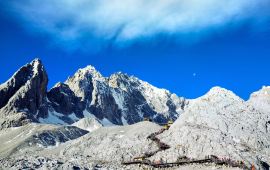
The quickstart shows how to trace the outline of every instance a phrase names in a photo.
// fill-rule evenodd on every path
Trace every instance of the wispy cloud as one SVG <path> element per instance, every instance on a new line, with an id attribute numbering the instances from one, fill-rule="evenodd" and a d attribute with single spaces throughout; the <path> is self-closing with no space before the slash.
<path id="1" fill-rule="evenodd" d="M 225 26 L 229 24 L 233 24 L 248 20 L 252 20 L 256 22 L 262 21 L 269 16 L 270 6 L 270 0 L 44 0 L 40 1 L 34 0 L 27 0 L 21 1 L 10 0 L 10 9 L 13 9 L 28 28 L 32 30 L 38 30 L 49 34 L 55 40 L 61 43 L 72 43 L 75 47 L 85 45 L 94 47 L 112 40 L 117 44 L 133 42 L 139 39 L 151 38 L 159 34 L 174 35 L 196 33 L 202 32 L 206 30 L 217 29 Z"/>

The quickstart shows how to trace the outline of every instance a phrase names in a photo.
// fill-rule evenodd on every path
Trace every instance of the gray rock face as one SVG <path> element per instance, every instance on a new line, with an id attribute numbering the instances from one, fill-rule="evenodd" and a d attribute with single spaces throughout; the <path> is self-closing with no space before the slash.
<path id="1" fill-rule="evenodd" d="M 247 102 L 257 110 L 264 115 L 265 115 L 265 118 L 261 120 L 260 119 L 260 124 L 261 123 L 264 125 L 266 132 L 270 132 L 270 86 L 263 86 L 260 90 L 251 94 L 250 98 Z"/>
<path id="2" fill-rule="evenodd" d="M 0 118 L 1 127 L 19 126 L 24 124 L 28 122 L 36 122 L 38 117 L 47 117 L 47 110 L 46 95 L 48 79 L 46 72 L 40 60 L 37 59 L 26 65 L 21 68 L 6 82 L 0 86 Z"/>
<path id="3" fill-rule="evenodd" d="M 74 113 L 79 118 L 86 115 L 82 113 L 88 113 L 94 115 L 99 120 L 105 124 L 114 124 L 119 125 L 128 124 L 132 124 L 140 121 L 144 118 L 149 118 L 156 122 L 161 123 L 167 122 L 169 119 L 175 120 L 188 102 L 183 98 L 178 97 L 166 90 L 157 88 L 132 76 L 121 73 L 114 74 L 109 77 L 103 77 L 93 66 L 89 66 L 79 70 L 63 84 L 57 85 L 49 92 L 48 97 L 51 102 L 53 107 L 57 112 L 69 114 Z M 69 106 L 75 105 L 77 106 L 72 108 L 68 107 L 62 107 L 69 103 L 65 101 L 73 101 Z M 62 97 L 59 98 L 60 94 Z"/>

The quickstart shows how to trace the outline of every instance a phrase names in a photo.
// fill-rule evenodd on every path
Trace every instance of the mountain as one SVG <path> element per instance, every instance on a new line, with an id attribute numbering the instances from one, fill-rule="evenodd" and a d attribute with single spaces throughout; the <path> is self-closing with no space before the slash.
<path id="1" fill-rule="evenodd" d="M 79 70 L 64 82 L 59 82 L 48 91 L 46 90 L 48 79 L 45 69 L 40 60 L 36 59 L 20 69 L 5 83 L 0 86 L 0 120 L 1 124 L 0 135 L 0 169 L 80 169 L 135 169 L 156 168 L 158 163 L 168 165 L 177 164 L 181 167 L 169 167 L 176 169 L 249 169 L 253 166 L 257 169 L 269 169 L 270 159 L 270 87 L 264 87 L 259 91 L 252 93 L 248 102 L 242 99 L 229 90 L 219 87 L 214 87 L 206 94 L 196 99 L 186 99 L 175 95 L 164 89 L 157 88 L 133 76 L 129 76 L 120 72 L 114 74 L 108 77 L 103 77 L 92 65 Z M 174 120 L 173 125 L 159 125 L 169 120 Z M 142 120 L 148 117 L 152 122 Z"/>
<path id="2" fill-rule="evenodd" d="M 32 122 L 66 125 L 71 124 L 85 117 L 93 117 L 102 123 L 102 125 L 117 125 L 132 124 L 141 121 L 145 118 L 149 118 L 155 122 L 164 123 L 170 120 L 176 120 L 188 103 L 186 99 L 177 96 L 164 89 L 157 88 L 133 76 L 129 76 L 120 72 L 114 74 L 108 77 L 103 77 L 94 67 L 90 66 L 78 70 L 74 75 L 70 77 L 64 82 L 60 82 L 47 92 L 48 77 L 44 67 L 39 59 L 35 60 L 19 69 L 9 80 L 0 86 L 0 118 L 1 128 L 19 126 Z"/>

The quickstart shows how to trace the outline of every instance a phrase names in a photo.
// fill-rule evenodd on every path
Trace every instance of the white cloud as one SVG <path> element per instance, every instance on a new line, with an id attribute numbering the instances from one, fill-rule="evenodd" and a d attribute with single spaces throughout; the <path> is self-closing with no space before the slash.
<path id="1" fill-rule="evenodd" d="M 59 41 L 66 42 L 75 42 L 84 40 L 84 42 L 93 45 L 97 42 L 105 42 L 112 39 L 118 43 L 132 41 L 144 38 L 151 38 L 158 34 L 172 35 L 183 34 L 196 33 L 218 28 L 225 26 L 229 24 L 233 24 L 247 20 L 260 20 L 269 15 L 270 5 L 270 0 L 44 0 L 40 1 L 34 0 L 27 0 L 21 1 L 11 0 L 11 6 L 17 14 L 21 16 L 28 28 L 46 32 Z M 95 41 L 88 41 L 85 39 L 95 39 Z"/>

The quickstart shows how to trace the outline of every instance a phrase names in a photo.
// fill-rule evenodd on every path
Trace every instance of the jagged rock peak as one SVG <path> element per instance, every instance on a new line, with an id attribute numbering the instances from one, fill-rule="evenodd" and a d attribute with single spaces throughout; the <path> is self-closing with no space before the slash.
<path id="1" fill-rule="evenodd" d="M 43 65 L 40 59 L 37 58 L 35 59 L 29 63 L 23 66 L 14 73 L 11 78 L 4 83 L 5 84 L 1 84 L 1 88 L 2 87 L 5 85 L 11 85 L 13 83 L 17 83 L 13 80 L 16 79 L 24 80 L 24 82 L 29 79 L 38 74 L 39 73 L 44 72 L 46 73 Z"/>
<path id="2" fill-rule="evenodd" d="M 18 70 L 10 79 L 0 86 L 0 97 L 1 95 L 0 102 L 0 117 L 5 117 L 7 120 L 1 123 L 1 127 L 5 127 L 16 126 L 24 124 L 23 122 L 28 122 L 35 121 L 40 116 L 47 116 L 46 95 L 47 89 L 48 77 L 43 65 L 39 59 L 36 59 L 29 63 L 25 65 Z"/>
<path id="3" fill-rule="evenodd" d="M 35 59 L 29 64 L 32 65 L 33 69 L 33 71 L 34 71 L 38 72 L 40 68 L 41 69 L 44 70 L 42 62 L 40 59 L 37 58 Z"/>
<path id="4" fill-rule="evenodd" d="M 101 78 L 103 77 L 100 72 L 95 69 L 96 68 L 90 65 L 86 66 L 85 68 L 81 68 L 76 72 L 74 76 L 79 76 L 77 77 L 86 76 L 91 76 L 93 78 Z"/>
<path id="5" fill-rule="evenodd" d="M 113 87 L 120 87 L 124 85 L 125 86 L 130 86 L 137 87 L 139 89 L 143 88 L 144 89 L 157 89 L 164 92 L 168 94 L 170 94 L 171 93 L 167 90 L 162 88 L 158 88 L 145 81 L 141 80 L 133 75 L 129 75 L 125 73 L 119 72 L 117 72 L 113 74 L 108 78 L 110 86 Z"/>
<path id="6" fill-rule="evenodd" d="M 27 82 L 31 80 L 30 84 L 35 78 L 37 84 L 41 84 L 41 91 L 46 94 L 46 88 L 48 81 L 48 77 L 43 65 L 40 59 L 34 59 L 33 61 L 23 66 L 15 72 L 11 78 L 4 83 L 0 85 L 0 91 L 1 97 L 0 104 L 0 108 L 3 107 L 3 102 L 7 103 L 9 98 L 11 98 L 22 86 L 26 85 Z"/>
<path id="7" fill-rule="evenodd" d="M 129 76 L 128 74 L 121 72 L 117 72 L 113 74 L 108 78 L 110 79 L 117 78 L 128 79 L 132 76 Z"/>
<path id="8" fill-rule="evenodd" d="M 105 79 L 101 74 L 101 73 L 97 71 L 94 67 L 89 65 L 90 66 L 84 67 L 86 68 L 81 68 L 72 76 L 68 78 L 65 82 L 72 90 L 77 92 L 81 94 L 80 95 L 81 97 L 85 96 L 84 92 L 82 92 L 83 89 L 88 88 L 91 86 L 93 86 L 92 83 L 97 80 L 100 81 L 105 81 Z M 81 92 L 78 92 L 79 91 Z"/>
<path id="9" fill-rule="evenodd" d="M 118 81 L 126 81 L 130 79 L 130 76 L 124 73 L 120 72 L 116 72 L 116 73 L 110 75 L 108 78 L 109 81 L 117 80 Z"/>
<path id="10" fill-rule="evenodd" d="M 132 83 L 134 84 L 135 82 L 135 80 L 131 78 L 133 77 L 128 75 L 128 74 L 120 72 L 119 72 L 112 74 L 108 79 L 109 86 L 114 88 L 118 88 L 120 87 L 121 89 L 126 91 L 127 86 L 129 86 L 131 82 Z"/>

